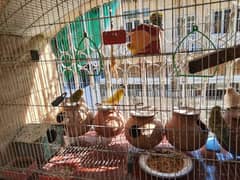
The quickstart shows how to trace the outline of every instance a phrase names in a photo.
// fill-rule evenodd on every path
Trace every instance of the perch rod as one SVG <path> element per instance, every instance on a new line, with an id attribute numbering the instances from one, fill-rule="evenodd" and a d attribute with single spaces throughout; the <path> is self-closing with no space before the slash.
<path id="1" fill-rule="evenodd" d="M 206 54 L 205 55 L 201 57 L 195 58 L 191 61 L 188 63 L 189 69 L 189 73 L 196 73 L 212 67 L 225 63 L 229 61 L 232 61 L 239 57 L 240 57 L 240 45 L 236 45 L 225 49 L 210 53 Z"/>

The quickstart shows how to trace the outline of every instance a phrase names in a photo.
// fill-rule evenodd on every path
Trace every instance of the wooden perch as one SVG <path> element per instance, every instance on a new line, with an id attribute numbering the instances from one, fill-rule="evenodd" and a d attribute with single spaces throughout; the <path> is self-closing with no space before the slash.
<path id="1" fill-rule="evenodd" d="M 196 73 L 209 68 L 222 64 L 226 62 L 231 61 L 239 57 L 240 57 L 240 45 L 236 45 L 238 46 L 231 47 L 217 51 L 217 52 L 210 53 L 205 55 L 201 57 L 196 58 L 189 62 L 189 73 Z"/>

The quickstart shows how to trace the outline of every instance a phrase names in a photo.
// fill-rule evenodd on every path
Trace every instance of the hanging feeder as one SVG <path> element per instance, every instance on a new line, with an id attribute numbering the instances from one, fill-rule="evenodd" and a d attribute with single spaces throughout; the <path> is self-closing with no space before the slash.
<path id="1" fill-rule="evenodd" d="M 130 37 L 131 39 L 129 44 L 127 44 L 128 49 L 131 51 L 132 55 L 151 55 L 160 54 L 161 52 L 160 37 L 159 39 L 160 31 L 161 31 L 160 27 L 153 25 L 146 24 L 142 24 L 133 29 L 130 35 Z"/>

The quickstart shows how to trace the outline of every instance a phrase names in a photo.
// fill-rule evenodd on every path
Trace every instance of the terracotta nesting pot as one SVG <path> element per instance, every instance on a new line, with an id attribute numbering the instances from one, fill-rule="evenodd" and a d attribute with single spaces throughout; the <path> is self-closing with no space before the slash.
<path id="1" fill-rule="evenodd" d="M 77 103 L 65 103 L 64 109 L 65 115 L 66 120 L 67 118 L 66 129 L 67 133 L 66 134 L 71 137 L 81 136 L 82 135 L 89 131 L 91 125 L 94 117 L 92 112 L 88 109 L 87 105 L 83 99 L 82 99 Z"/>
<path id="2" fill-rule="evenodd" d="M 208 130 L 206 127 L 206 125 L 201 122 L 200 117 L 200 111 L 198 111 L 192 108 L 186 107 L 185 107 L 178 109 L 174 110 L 172 117 L 172 118 L 166 125 L 166 135 L 169 142 L 177 148 L 183 151 L 191 151 L 199 148 L 203 146 L 205 143 L 207 139 L 208 135 Z"/>
<path id="3" fill-rule="evenodd" d="M 110 138 L 108 137 L 113 137 L 119 134 L 120 134 L 124 127 L 124 119 L 122 113 L 114 107 L 110 106 L 98 106 L 98 111 L 95 116 L 93 124 L 96 125 L 95 128 L 95 130 L 100 136 Z"/>
<path id="4" fill-rule="evenodd" d="M 143 149 L 151 149 L 155 147 L 155 146 L 159 144 L 163 137 L 164 132 L 163 131 L 163 127 L 160 121 L 158 121 L 155 117 L 154 113 L 145 111 L 138 111 L 134 112 L 131 112 L 131 116 L 128 120 L 125 126 L 125 134 L 126 138 L 129 142 L 131 144 L 136 147 Z"/>
<path id="5" fill-rule="evenodd" d="M 228 124 L 229 139 L 229 143 L 228 145 L 224 145 L 224 143 L 222 146 L 229 151 L 234 154 L 240 154 L 240 108 L 228 108 L 224 113 L 224 119 L 227 124 Z"/>

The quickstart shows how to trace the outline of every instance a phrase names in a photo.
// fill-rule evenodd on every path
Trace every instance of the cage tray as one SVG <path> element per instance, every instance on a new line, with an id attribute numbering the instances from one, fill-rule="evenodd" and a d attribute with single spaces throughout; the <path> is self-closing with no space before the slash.
<path id="1" fill-rule="evenodd" d="M 106 179 L 110 179 L 114 176 L 118 176 L 121 175 L 122 177 L 126 176 L 126 171 L 124 170 L 127 156 L 127 153 L 124 153 L 119 146 L 112 146 L 94 145 L 96 146 L 81 147 L 73 146 L 69 146 L 62 150 L 49 160 L 49 162 L 42 167 L 44 173 L 49 175 L 40 175 L 40 180 L 45 180 L 46 177 L 57 177 L 53 173 L 51 176 L 51 170 L 53 166 L 63 164 L 72 164 L 72 166 L 76 167 L 76 172 L 75 170 L 74 175 L 86 178 L 98 179 L 103 176 Z"/>

